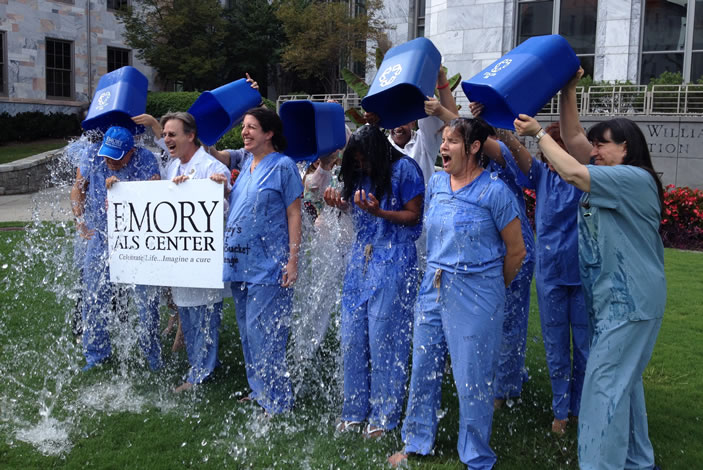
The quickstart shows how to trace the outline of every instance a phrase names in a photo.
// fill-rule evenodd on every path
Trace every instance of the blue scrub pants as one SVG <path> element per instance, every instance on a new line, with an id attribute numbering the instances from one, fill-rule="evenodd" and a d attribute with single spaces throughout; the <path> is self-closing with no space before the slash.
<path id="1" fill-rule="evenodd" d="M 582 395 L 578 442 L 579 465 L 582 470 L 651 469 L 654 465 L 654 453 L 649 437 L 642 378 L 642 374 L 651 357 L 662 320 L 662 318 L 638 321 L 618 320 L 601 320 L 596 322 L 587 365 Z"/>
<path id="2" fill-rule="evenodd" d="M 246 368 L 247 380 L 252 392 L 250 397 L 255 400 L 270 414 L 282 413 L 293 408 L 294 399 L 286 359 L 286 348 L 289 335 L 292 310 L 292 300 L 293 288 L 284 288 L 279 285 L 266 285 L 241 282 L 233 282 L 231 286 Z"/>
<path id="3" fill-rule="evenodd" d="M 459 401 L 459 432 L 457 448 L 461 461 L 471 469 L 491 469 L 496 461 L 496 456 L 489 444 L 492 426 L 494 393 L 493 382 L 500 344 L 504 310 L 505 288 L 502 273 L 489 277 L 485 273 L 471 274 L 455 274 L 443 272 L 439 289 L 433 287 L 434 272 L 428 270 L 423 280 L 415 314 L 412 372 L 409 397 L 402 433 L 406 453 L 429 454 L 434 446 L 438 422 L 437 413 L 441 405 L 441 389 L 446 353 L 450 355 L 453 375 Z"/>
<path id="4" fill-rule="evenodd" d="M 584 376 L 589 352 L 589 344 L 588 321 L 583 291 L 581 285 L 557 285 L 547 284 L 537 278 L 537 289 L 542 333 L 546 354 L 546 359 L 549 370 L 553 397 L 552 407 L 555 418 L 561 420 L 567 419 L 569 415 L 579 416 Z M 571 348 L 573 343 L 573 360 Z"/>
<path id="5" fill-rule="evenodd" d="M 502 339 L 495 381 L 495 398 L 520 397 L 523 383 L 527 381 L 528 375 L 525 366 L 526 343 L 530 301 L 531 282 L 534 270 L 534 261 L 529 261 L 523 264 L 517 276 L 506 289 L 505 313 L 502 331 Z"/>
<path id="6" fill-rule="evenodd" d="M 410 242 L 403 249 L 406 253 L 395 259 L 382 257 L 371 259 L 366 269 L 353 266 L 347 272 L 343 289 L 341 325 L 341 344 L 344 367 L 344 400 L 341 420 L 361 422 L 367 420 L 369 424 L 388 430 L 394 429 L 400 422 L 406 390 L 414 305 L 417 293 L 417 262 L 414 243 Z M 366 278 L 377 282 L 368 290 L 364 290 Z"/>
<path id="7" fill-rule="evenodd" d="M 83 343 L 84 355 L 88 366 L 96 365 L 106 361 L 111 356 L 111 345 L 108 329 L 109 323 L 115 320 L 111 314 L 111 300 L 115 286 L 109 282 L 109 269 L 105 261 L 100 258 L 87 256 L 83 271 L 83 309 L 82 313 L 83 325 Z M 134 297 L 139 315 L 139 323 L 137 330 L 140 346 L 147 359 L 150 368 L 155 371 L 162 366 L 159 330 L 159 293 L 158 288 L 151 286 L 144 286 L 136 285 L 134 289 Z"/>
<path id="8" fill-rule="evenodd" d="M 212 373 L 219 363 L 217 358 L 219 339 L 219 328 L 221 321 L 223 302 L 218 302 L 210 306 L 178 307 L 178 311 L 185 342 L 188 359 L 191 366 L 187 376 L 186 381 L 192 384 L 199 384 L 206 380 Z"/>

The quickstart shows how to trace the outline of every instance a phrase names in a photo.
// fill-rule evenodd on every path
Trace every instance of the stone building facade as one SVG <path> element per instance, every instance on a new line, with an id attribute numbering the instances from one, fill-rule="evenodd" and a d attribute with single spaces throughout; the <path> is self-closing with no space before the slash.
<path id="1" fill-rule="evenodd" d="M 109 71 L 127 64 L 136 67 L 149 79 L 150 89 L 155 86 L 156 72 L 137 58 L 122 39 L 124 28 L 117 20 L 114 10 L 127 2 L 126 0 L 0 0 L 0 57 L 3 61 L 0 65 L 0 111 L 12 114 L 27 111 L 58 112 L 70 113 L 78 111 L 82 105 L 88 104 L 91 100 L 100 77 Z"/>

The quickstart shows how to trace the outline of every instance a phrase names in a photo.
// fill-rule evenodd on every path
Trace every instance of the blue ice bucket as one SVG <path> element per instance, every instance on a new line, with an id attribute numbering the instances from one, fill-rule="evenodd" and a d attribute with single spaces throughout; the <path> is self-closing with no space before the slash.
<path id="1" fill-rule="evenodd" d="M 560 34 L 531 37 L 475 76 L 462 82 L 463 91 L 471 102 L 479 102 L 485 105 L 481 117 L 494 127 L 513 130 L 513 121 L 520 113 L 533 116 L 574 76 L 580 64 L 579 60 L 566 40 Z"/>
<path id="2" fill-rule="evenodd" d="M 313 161 L 334 151 L 343 148 L 346 144 L 345 116 L 343 107 L 336 103 L 324 103 L 301 100 L 299 101 L 287 101 L 280 106 L 279 115 L 283 123 L 284 135 L 288 144 L 284 153 L 295 161 Z"/>
<path id="3" fill-rule="evenodd" d="M 424 102 L 427 96 L 433 96 L 436 84 L 439 68 L 441 64 L 441 54 L 429 39 L 420 37 L 390 49 L 385 55 L 366 97 L 362 99 L 362 107 L 367 111 L 376 113 L 380 118 L 380 126 L 389 129 L 405 124 L 414 120 L 426 117 L 424 109 Z"/>
<path id="4" fill-rule="evenodd" d="M 211 91 L 206 91 L 202 93 L 189 109 L 188 112 L 194 116 L 197 125 L 199 139 L 207 145 L 213 145 L 233 126 L 237 124 L 248 110 L 260 104 L 262 99 L 258 90 L 252 88 L 246 79 L 240 79 L 222 86 Z"/>
<path id="5" fill-rule="evenodd" d="M 137 126 L 130 118 L 144 113 L 146 109 L 148 82 L 147 78 L 136 68 L 129 66 L 125 66 L 104 75 L 100 79 L 87 115 L 82 124 L 84 130 L 98 129 L 104 132 L 112 126 L 122 126 L 136 133 Z"/>

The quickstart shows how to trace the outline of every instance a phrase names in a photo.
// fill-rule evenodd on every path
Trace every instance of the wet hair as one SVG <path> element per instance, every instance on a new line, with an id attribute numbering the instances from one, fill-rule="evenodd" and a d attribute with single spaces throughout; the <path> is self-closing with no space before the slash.
<path id="1" fill-rule="evenodd" d="M 187 112 L 182 112 L 170 112 L 161 117 L 160 124 L 162 128 L 164 127 L 167 122 L 174 119 L 179 120 L 183 123 L 183 129 L 185 134 L 193 133 L 195 135 L 194 144 L 199 147 L 201 144 L 198 137 L 197 125 L 195 119 L 193 115 Z"/>
<path id="2" fill-rule="evenodd" d="M 249 109 L 245 114 L 254 117 L 259 123 L 263 132 L 274 132 L 271 141 L 272 145 L 275 151 L 280 152 L 284 151 L 287 146 L 287 142 L 283 133 L 283 124 L 277 113 L 265 107 L 264 106 Z"/>
<path id="3" fill-rule="evenodd" d="M 623 164 L 639 167 L 645 169 L 653 178 L 657 189 L 660 202 L 660 210 L 663 210 L 663 203 L 664 191 L 663 186 L 653 167 L 652 160 L 645 137 L 640 128 L 631 120 L 624 118 L 617 118 L 600 122 L 591 127 L 588 132 L 587 137 L 590 142 L 605 143 L 609 141 L 605 138 L 606 131 L 610 131 L 611 141 L 617 144 L 626 144 L 626 154 L 623 160 Z"/>
<path id="4" fill-rule="evenodd" d="M 457 133 L 463 138 L 466 156 L 470 158 L 470 148 L 472 143 L 477 140 L 481 143 L 476 156 L 478 165 L 485 167 L 488 163 L 488 159 L 482 154 L 483 146 L 488 136 L 495 132 L 491 126 L 486 123 L 482 118 L 470 118 L 458 117 L 449 122 L 446 127 Z"/>
<path id="5" fill-rule="evenodd" d="M 385 195 L 391 191 L 391 180 L 392 164 L 404 155 L 393 147 L 384 133 L 376 126 L 364 125 L 351 135 L 343 154 L 340 176 L 340 180 L 344 182 L 344 187 L 342 195 L 346 200 L 351 200 L 355 191 L 359 189 L 363 175 L 356 167 L 356 156 L 360 155 L 366 168 L 370 169 L 369 174 L 372 183 L 374 196 L 380 201 Z"/>

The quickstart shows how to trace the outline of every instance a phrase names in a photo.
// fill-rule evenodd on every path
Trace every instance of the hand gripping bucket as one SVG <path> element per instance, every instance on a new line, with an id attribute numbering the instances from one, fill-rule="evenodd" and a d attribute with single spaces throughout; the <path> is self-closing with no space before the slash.
<path id="1" fill-rule="evenodd" d="M 427 96 L 433 96 L 436 84 L 439 68 L 441 64 L 441 54 L 429 39 L 421 37 L 392 48 L 386 53 L 383 61 L 376 74 L 368 94 L 362 101 L 362 106 L 364 110 L 378 114 L 380 118 L 380 126 L 389 129 L 405 124 L 414 120 L 426 117 L 424 109 L 424 102 Z"/>
<path id="2" fill-rule="evenodd" d="M 122 126 L 135 133 L 138 127 L 130 118 L 144 113 L 146 109 L 148 82 L 147 78 L 136 68 L 129 66 L 125 66 L 104 75 L 100 79 L 85 120 L 81 123 L 84 130 L 98 129 L 104 132 L 112 126 Z"/>
<path id="3" fill-rule="evenodd" d="M 485 106 L 481 117 L 494 127 L 509 129 L 513 129 L 513 122 L 521 113 L 533 116 L 571 79 L 578 69 L 579 61 L 566 39 L 558 35 L 534 36 L 528 39 L 472 78 L 462 82 L 462 87 L 470 102 L 481 102 Z"/>
<path id="4" fill-rule="evenodd" d="M 257 106 L 262 100 L 260 93 L 251 87 L 245 79 L 240 79 L 210 91 L 204 91 L 187 111 L 195 117 L 198 130 L 198 137 L 205 145 L 214 145 L 231 127 L 239 122 L 247 110 Z"/>
<path id="5" fill-rule="evenodd" d="M 313 161 L 334 151 L 343 148 L 346 144 L 345 117 L 343 107 L 336 103 L 324 103 L 302 100 L 285 102 L 280 106 L 279 114 L 283 124 L 284 135 L 287 142 L 287 147 L 284 153 L 295 161 Z"/>

